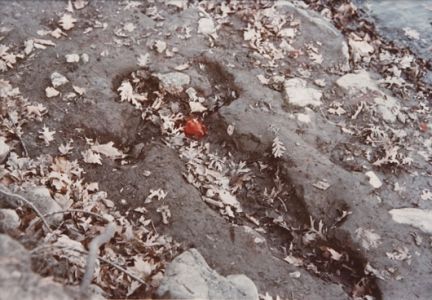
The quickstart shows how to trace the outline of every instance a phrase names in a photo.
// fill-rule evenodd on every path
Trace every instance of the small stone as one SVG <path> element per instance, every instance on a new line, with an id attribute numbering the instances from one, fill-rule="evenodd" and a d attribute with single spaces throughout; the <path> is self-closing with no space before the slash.
<path id="1" fill-rule="evenodd" d="M 53 72 L 50 77 L 52 84 L 54 87 L 58 87 L 63 85 L 70 81 L 67 78 L 61 74 L 57 72 Z"/>
<path id="2" fill-rule="evenodd" d="M 82 55 L 81 53 L 81 59 L 83 62 L 84 63 L 88 63 L 89 61 L 89 55 L 87 53 L 83 53 Z"/>
<path id="3" fill-rule="evenodd" d="M 47 87 L 45 90 L 45 91 L 47 98 L 50 98 L 58 96 L 60 93 L 59 91 L 52 87 Z"/>
<path id="4" fill-rule="evenodd" d="M 66 62 L 71 63 L 78 63 L 80 59 L 80 56 L 77 54 L 69 54 L 65 55 Z"/>
<path id="5" fill-rule="evenodd" d="M 285 101 L 289 104 L 300 107 L 304 107 L 309 105 L 314 106 L 319 106 L 322 104 L 321 101 L 322 94 L 319 90 L 312 88 L 308 88 L 305 80 L 298 78 L 295 78 L 284 81 L 284 95 Z"/>
<path id="6" fill-rule="evenodd" d="M 382 186 L 382 182 L 381 181 L 376 174 L 372 171 L 369 171 L 364 174 L 369 178 L 369 183 L 370 183 L 372 187 L 376 189 L 381 187 Z"/>
<path id="7" fill-rule="evenodd" d="M 5 232 L 11 231 L 17 229 L 20 225 L 20 219 L 18 215 L 14 209 L 0 209 L 0 232 L 4 233 Z"/>
<path id="8" fill-rule="evenodd" d="M 168 92 L 172 94 L 177 94 L 182 92 L 184 88 L 184 86 L 189 84 L 190 82 L 190 77 L 187 75 L 183 73 L 179 72 L 170 72 L 172 73 L 160 74 L 156 74 L 155 76 L 160 80 L 160 84 L 161 88 Z"/>
<path id="9" fill-rule="evenodd" d="M 211 35 L 217 32 L 216 31 L 216 30 L 214 22 L 211 18 L 201 18 L 198 23 L 198 33 L 200 33 L 206 35 Z"/>

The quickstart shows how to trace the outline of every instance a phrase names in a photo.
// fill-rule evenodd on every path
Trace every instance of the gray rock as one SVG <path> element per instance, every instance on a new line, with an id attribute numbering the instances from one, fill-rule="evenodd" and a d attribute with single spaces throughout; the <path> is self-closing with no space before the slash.
<path id="1" fill-rule="evenodd" d="M 11 209 L 0 209 L 0 232 L 6 232 L 17 229 L 20 225 L 20 219 L 18 215 L 15 210 Z"/>
<path id="2" fill-rule="evenodd" d="M 46 187 L 42 186 L 25 186 L 26 190 L 24 191 L 23 196 L 28 200 L 34 204 L 43 215 L 61 211 L 63 210 L 61 206 L 52 198 L 50 192 Z M 56 224 L 60 223 L 63 219 L 63 214 L 57 214 L 47 217 L 47 221 L 51 224 Z"/>
<path id="3" fill-rule="evenodd" d="M 161 88 L 172 94 L 177 94 L 183 91 L 185 85 L 188 85 L 190 82 L 190 77 L 187 75 L 183 73 L 179 72 L 169 72 L 171 73 L 161 74 L 155 74 L 155 75 L 160 81 Z"/>
<path id="4" fill-rule="evenodd" d="M 10 237 L 0 233 L 0 299 L 19 299 L 23 300 L 40 299 L 46 299 L 50 300 L 61 299 L 74 299 L 78 292 L 63 286 L 48 278 L 43 278 L 31 271 L 30 254 L 21 244 Z"/>
<path id="5" fill-rule="evenodd" d="M 286 11 L 287 14 L 291 14 L 300 20 L 300 27 L 301 35 L 296 38 L 293 44 L 295 48 L 302 48 L 305 43 L 316 42 L 320 42 L 319 50 L 325 59 L 320 65 L 327 68 L 339 67 L 341 70 L 346 71 L 350 69 L 349 64 L 349 60 L 348 47 L 342 34 L 327 19 L 315 12 L 297 6 L 289 1 L 278 1 L 276 4 L 278 10 Z"/>
<path id="6" fill-rule="evenodd" d="M 240 150 L 258 153 L 266 151 L 271 147 L 272 135 L 267 128 L 271 125 L 279 129 L 278 136 L 288 151 L 289 158 L 281 158 L 281 173 L 296 189 L 296 193 L 304 202 L 305 212 L 317 220 L 321 220 L 326 224 L 332 224 L 337 217 L 336 208 L 343 209 L 349 208 L 352 213 L 332 234 L 340 244 L 349 245 L 374 267 L 384 273 L 389 265 L 397 269 L 403 280 L 395 280 L 391 273 L 383 280 L 377 279 L 376 283 L 384 299 L 407 299 L 411 298 L 426 299 L 430 298 L 431 288 L 426 278 L 429 271 L 428 261 L 432 258 L 430 251 L 416 246 L 409 237 L 413 229 L 403 224 L 412 224 L 412 220 L 404 219 L 402 224 L 396 224 L 388 212 L 388 208 L 377 202 L 373 190 L 363 173 L 351 172 L 334 163 L 327 151 L 319 152 L 315 138 L 326 139 L 333 148 L 337 144 L 341 134 L 334 129 L 332 124 L 325 123 L 317 113 L 314 123 L 320 126 L 319 130 L 308 128 L 305 134 L 300 135 L 296 133 L 297 126 L 289 117 L 289 113 L 281 109 L 282 97 L 264 86 L 257 92 L 246 82 L 254 80 L 246 73 L 238 69 L 234 73 L 236 82 L 243 92 L 237 100 L 219 110 L 225 125 L 236 124 L 234 137 Z M 345 88 L 343 97 L 338 98 L 340 102 L 354 101 L 358 92 L 365 91 L 371 95 L 366 100 L 373 101 L 383 109 L 377 109 L 386 121 L 392 121 L 391 116 L 385 114 L 391 111 L 394 115 L 400 102 L 396 97 L 394 103 L 387 94 L 367 72 L 346 75 L 336 83 L 341 88 Z M 411 256 L 408 263 L 390 261 L 387 255 L 396 249 L 408 249 Z M 405 206 L 397 203 L 398 197 L 383 184 L 383 192 L 376 192 L 386 205 Z M 264 98 L 264 93 L 275 113 L 250 109 L 250 104 Z M 379 240 L 379 245 L 372 241 L 373 247 L 367 248 L 361 238 L 356 237 L 364 230 L 369 230 L 369 238 Z M 313 184 L 324 178 L 332 185 L 325 191 L 317 190 Z M 375 98 L 385 99 L 385 102 L 376 100 Z"/>
<path id="7" fill-rule="evenodd" d="M 156 293 L 158 297 L 164 297 L 180 299 L 258 299 L 258 292 L 254 283 L 246 275 L 231 275 L 227 277 L 223 277 L 209 267 L 202 255 L 195 249 L 191 249 L 183 253 L 173 260 L 167 268 L 165 276 L 160 285 Z"/>

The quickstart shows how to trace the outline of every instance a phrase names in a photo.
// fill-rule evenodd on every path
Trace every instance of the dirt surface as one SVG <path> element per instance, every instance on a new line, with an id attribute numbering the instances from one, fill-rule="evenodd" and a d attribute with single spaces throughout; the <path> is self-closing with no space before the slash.
<path id="1" fill-rule="evenodd" d="M 63 209 L 86 209 L 93 200 L 90 211 L 113 216 L 118 225 L 130 229 L 119 230 L 109 246 L 102 248 L 100 256 L 111 258 L 128 270 L 140 272 L 136 257 L 155 267 L 140 277 L 145 283 L 132 280 L 120 272 L 111 278 L 103 267 L 93 281 L 109 297 L 151 298 L 166 265 L 178 252 L 195 247 L 216 271 L 223 275 L 244 274 L 254 281 L 263 299 L 388 299 L 430 299 L 432 292 L 430 281 L 432 230 L 429 220 L 397 221 L 390 212 L 402 208 L 414 208 L 427 213 L 432 209 L 431 158 L 430 88 L 422 78 L 428 66 L 408 50 L 387 44 L 347 1 L 304 1 L 257 3 L 212 3 L 91 1 L 81 9 L 70 9 L 71 3 L 57 1 L 17 2 L 4 4 L 0 10 L 0 43 L 17 55 L 17 61 L 0 73 L 0 83 L 8 82 L 33 104 L 41 104 L 46 108 L 41 118 L 30 118 L 22 123 L 23 135 L 14 134 L 6 122 L 14 108 L 2 108 L 2 136 L 10 147 L 1 169 L 2 184 L 18 192 L 28 183 L 46 186 Z M 38 216 L 19 209 L 22 233 L 10 234 L 31 249 L 55 241 L 55 235 L 66 235 L 88 250 L 89 242 L 104 226 L 89 219 L 66 216 L 54 235 L 46 233 L 41 225 L 33 238 L 27 236 Z M 84 267 L 72 261 L 74 276 L 57 271 L 65 267 L 58 252 L 50 260 L 37 255 L 34 269 L 45 276 L 52 275 L 60 283 L 77 285 L 81 279 Z M 83 175 L 76 178 L 72 165 L 73 179 L 62 186 L 51 178 L 60 165 L 59 160 L 79 163 Z M 24 42 L 32 39 L 47 39 L 55 43 L 27 51 Z M 68 31 L 58 22 L 66 12 L 77 20 Z M 53 71 L 62 74 L 69 81 L 56 87 L 52 79 Z M 146 244 L 129 241 L 131 227 Z M 40 134 L 44 127 L 55 132 L 52 141 Z M 64 35 L 57 38 L 39 31 L 51 32 L 62 27 Z M 66 62 L 66 54 L 78 54 L 79 62 Z M 60 94 L 49 98 L 46 87 L 54 87 Z M 74 147 L 69 151 L 58 149 L 69 142 Z M 109 151 L 94 150 L 111 142 Z M 1 100 L 16 97 L 9 90 Z M 98 182 L 98 193 L 87 185 Z M 20 166 L 15 156 L 27 159 Z"/>

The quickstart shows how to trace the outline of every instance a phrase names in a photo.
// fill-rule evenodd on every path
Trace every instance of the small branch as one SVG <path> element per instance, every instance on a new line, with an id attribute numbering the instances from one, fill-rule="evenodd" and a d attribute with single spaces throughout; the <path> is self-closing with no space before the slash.
<path id="1" fill-rule="evenodd" d="M 77 213 L 82 213 L 96 217 L 101 219 L 105 221 L 105 222 L 109 222 L 109 220 L 101 215 L 99 214 L 83 210 L 77 209 L 67 209 L 69 210 L 58 211 L 50 213 L 43 215 L 45 217 L 51 216 L 57 214 Z"/>
<path id="2" fill-rule="evenodd" d="M 2 185 L 0 185 L 0 193 L 1 193 L 6 196 L 11 198 L 15 198 L 20 200 L 23 202 L 33 210 L 41 220 L 46 227 L 49 232 L 52 232 L 51 228 L 50 228 L 48 223 L 42 214 L 36 206 L 31 202 L 22 196 L 21 195 L 10 192 L 7 188 Z M 15 206 L 19 206 L 20 205 L 16 205 L 16 201 L 14 201 Z"/>
<path id="3" fill-rule="evenodd" d="M 142 284 L 147 285 L 146 282 L 136 275 L 130 272 L 119 265 L 109 260 L 99 256 L 96 256 L 97 259 L 115 268 L 124 273 L 136 281 Z M 54 245 L 43 245 L 45 246 L 38 247 L 31 250 L 30 253 L 34 256 L 38 251 L 49 248 L 54 248 L 65 249 L 77 252 L 84 255 L 89 255 L 89 253 L 88 252 L 69 247 L 65 247 Z"/>
<path id="4" fill-rule="evenodd" d="M 15 135 L 19 140 L 22 146 L 25 156 L 28 157 L 28 151 L 26 146 L 23 140 L 18 131 L 18 129 L 17 127 L 12 120 L 8 112 L 8 117 L 11 123 L 15 130 Z"/>
<path id="5" fill-rule="evenodd" d="M 87 292 L 90 285 L 93 277 L 94 271 L 96 265 L 97 253 L 102 245 L 108 242 L 114 236 L 116 229 L 115 223 L 111 222 L 107 226 L 103 232 L 102 232 L 91 241 L 89 245 L 89 250 L 87 260 L 86 269 L 83 277 L 81 283 L 80 288 L 83 293 Z"/>

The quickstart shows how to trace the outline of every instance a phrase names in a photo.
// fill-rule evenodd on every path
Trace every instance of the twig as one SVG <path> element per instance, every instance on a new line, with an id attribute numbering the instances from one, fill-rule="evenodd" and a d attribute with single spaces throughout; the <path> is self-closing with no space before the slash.
<path id="1" fill-rule="evenodd" d="M 90 215 L 101 219 L 105 221 L 105 222 L 109 222 L 109 220 L 103 216 L 99 214 L 83 210 L 77 209 L 67 209 L 69 210 L 58 211 L 50 213 L 44 215 L 42 216 L 46 217 L 57 214 L 75 213 L 82 213 Z"/>
<path id="2" fill-rule="evenodd" d="M 26 146 L 21 136 L 18 131 L 18 129 L 10 116 L 8 112 L 8 117 L 11 123 L 15 130 L 15 135 L 19 140 L 22 146 L 25 156 L 28 157 L 28 151 Z"/>
<path id="3" fill-rule="evenodd" d="M 48 223 L 42 214 L 36 206 L 31 202 L 22 196 L 21 195 L 10 192 L 7 188 L 2 185 L 0 185 L 0 192 L 6 196 L 13 198 L 16 198 L 20 200 L 29 206 L 38 216 L 42 221 L 50 233 L 51 232 L 52 232 L 51 228 L 50 228 Z"/>
<path id="4" fill-rule="evenodd" d="M 97 259 L 115 268 L 124 273 L 133 279 L 142 284 L 147 285 L 146 282 L 136 275 L 132 273 L 115 263 L 109 260 L 99 256 L 96 256 Z M 66 247 L 54 245 L 43 245 L 45 246 L 35 248 L 30 251 L 30 252 L 33 256 L 37 252 L 44 249 L 49 248 L 54 248 L 65 249 L 77 252 L 81 254 L 88 255 L 90 254 L 86 251 L 84 251 L 70 247 Z"/>
<path id="5" fill-rule="evenodd" d="M 97 253 L 102 245 L 106 243 L 114 236 L 116 229 L 116 223 L 110 222 L 107 226 L 103 232 L 102 232 L 91 241 L 89 245 L 89 250 L 87 260 L 86 269 L 83 277 L 81 283 L 80 288 L 83 293 L 87 292 L 90 285 L 93 277 L 94 271 L 96 265 Z"/>

